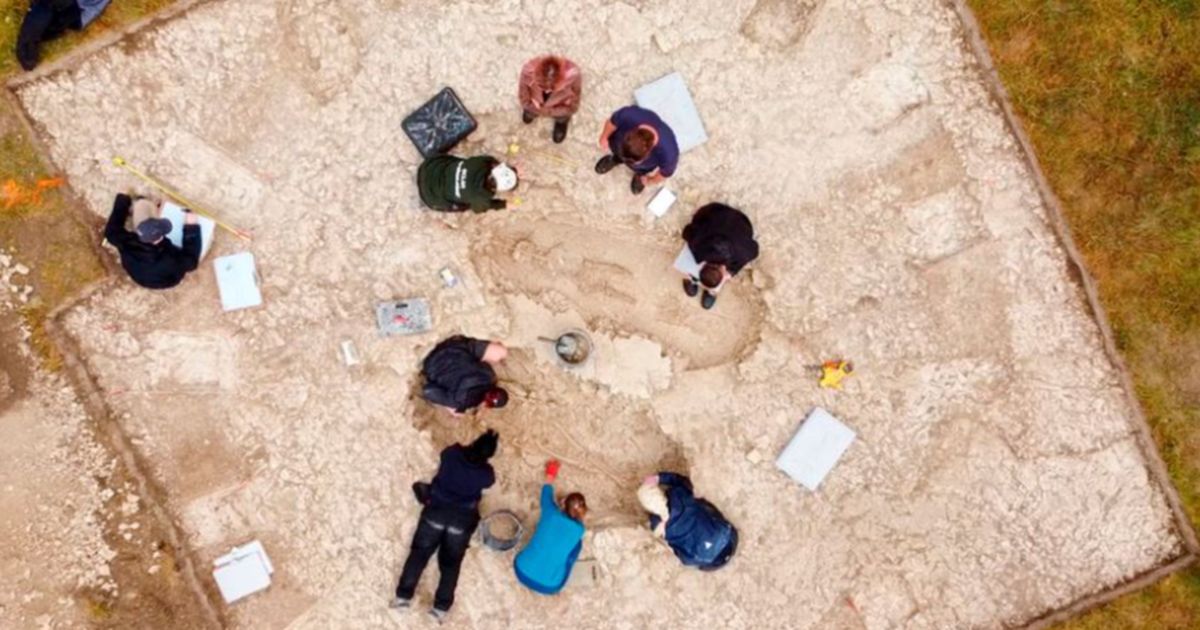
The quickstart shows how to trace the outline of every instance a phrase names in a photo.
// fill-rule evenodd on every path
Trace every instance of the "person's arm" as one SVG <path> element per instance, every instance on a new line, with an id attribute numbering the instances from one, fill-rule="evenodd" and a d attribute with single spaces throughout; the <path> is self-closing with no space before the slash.
<path id="1" fill-rule="evenodd" d="M 537 58 L 526 63 L 522 68 L 519 79 L 519 88 L 518 95 L 519 101 L 523 108 L 534 113 L 539 113 L 541 106 L 541 96 L 540 91 L 534 89 L 534 74 Z"/>
<path id="2" fill-rule="evenodd" d="M 581 74 L 577 66 L 570 64 L 564 73 L 563 77 L 549 99 L 544 104 L 544 109 L 551 110 L 559 108 L 570 109 L 575 107 L 581 93 Z"/>
<path id="3" fill-rule="evenodd" d="M 107 221 L 104 233 L 104 238 L 116 247 L 134 238 L 134 234 L 125 228 L 125 224 L 129 216 L 132 200 L 128 195 L 118 194 L 115 199 L 112 211 Z"/>
<path id="4" fill-rule="evenodd" d="M 606 121 L 599 140 L 599 145 L 602 150 L 609 151 L 610 149 L 609 139 L 616 130 L 616 126 L 611 119 Z"/>
<path id="5" fill-rule="evenodd" d="M 661 169 L 657 168 L 655 170 L 641 176 L 644 184 L 651 185 L 664 181 L 667 177 L 662 173 Z"/>
<path id="6" fill-rule="evenodd" d="M 540 506 L 542 511 L 546 512 L 551 510 L 558 511 L 558 508 L 555 502 L 553 485 L 549 482 L 543 484 L 540 495 Z"/>
<path id="7" fill-rule="evenodd" d="M 185 214 L 185 224 L 183 230 L 182 250 L 183 254 L 182 261 L 182 267 L 185 272 L 194 271 L 198 266 L 202 249 L 202 232 L 197 220 L 193 213 L 189 211 Z"/>
<path id="8" fill-rule="evenodd" d="M 738 252 L 739 255 L 735 256 L 735 260 L 731 261 L 726 267 L 729 275 L 735 275 L 741 271 L 747 265 L 758 257 L 759 249 L 757 242 L 751 239 L 745 246 L 743 251 Z"/>
<path id="9" fill-rule="evenodd" d="M 477 360 L 481 360 L 490 344 L 490 340 L 480 339 L 468 337 L 462 337 L 467 343 L 468 349 L 472 356 Z"/>

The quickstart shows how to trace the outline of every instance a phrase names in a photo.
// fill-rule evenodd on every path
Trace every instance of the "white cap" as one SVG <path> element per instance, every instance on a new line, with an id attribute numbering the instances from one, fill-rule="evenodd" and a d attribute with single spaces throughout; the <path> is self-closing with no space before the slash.
<path id="1" fill-rule="evenodd" d="M 516 171 L 506 164 L 500 163 L 491 170 L 490 175 L 496 183 L 496 188 L 497 192 L 507 192 L 517 187 L 518 179 Z"/>

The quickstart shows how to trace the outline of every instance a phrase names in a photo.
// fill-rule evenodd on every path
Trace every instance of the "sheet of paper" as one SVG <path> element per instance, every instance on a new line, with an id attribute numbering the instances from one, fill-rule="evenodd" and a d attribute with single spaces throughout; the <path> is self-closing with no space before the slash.
<path id="1" fill-rule="evenodd" d="M 183 229 L 185 222 L 185 213 L 182 207 L 170 201 L 164 201 L 161 210 L 161 216 L 171 221 L 172 229 L 166 238 L 178 247 L 182 247 L 183 237 Z M 201 260 L 205 257 L 211 247 L 215 232 L 215 223 L 210 219 L 197 215 L 199 226 L 201 230 Z"/>
<path id="2" fill-rule="evenodd" d="M 223 599 L 228 603 L 232 603 L 249 595 L 265 589 L 270 586 L 273 567 L 260 541 L 255 540 L 243 546 L 234 548 L 230 553 L 215 559 L 213 575 Z"/>
<path id="3" fill-rule="evenodd" d="M 253 253 L 243 252 L 238 254 L 219 257 L 213 262 L 223 310 L 230 311 L 258 306 L 263 303 Z"/>
<path id="4" fill-rule="evenodd" d="M 811 491 L 815 491 L 820 484 L 833 468 L 856 437 L 854 431 L 832 416 L 828 411 L 819 407 L 814 409 L 776 460 L 777 467 Z"/>
<path id="5" fill-rule="evenodd" d="M 673 205 L 678 197 L 672 191 L 664 186 L 652 199 L 647 206 L 648 210 L 657 217 L 661 218 Z"/>
<path id="6" fill-rule="evenodd" d="M 689 247 L 685 244 L 674 262 L 674 268 L 688 277 L 698 278 L 702 265 L 696 261 L 694 256 Z"/>
<path id="7" fill-rule="evenodd" d="M 674 72 L 635 90 L 635 101 L 639 106 L 655 112 L 670 126 L 675 135 L 680 152 L 684 153 L 703 144 L 709 139 L 699 113 L 684 79 L 680 73 Z"/>

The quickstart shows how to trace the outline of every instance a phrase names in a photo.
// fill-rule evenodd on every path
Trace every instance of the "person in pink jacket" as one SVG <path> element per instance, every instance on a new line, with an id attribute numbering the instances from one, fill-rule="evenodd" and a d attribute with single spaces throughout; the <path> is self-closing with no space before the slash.
<path id="1" fill-rule="evenodd" d="M 565 58 L 553 55 L 543 55 L 530 60 L 523 67 L 520 73 L 518 97 L 523 110 L 522 121 L 529 124 L 539 117 L 549 117 L 555 120 L 552 137 L 555 143 L 560 143 L 565 139 L 570 119 L 579 108 L 582 85 L 582 74 L 577 65 Z"/>

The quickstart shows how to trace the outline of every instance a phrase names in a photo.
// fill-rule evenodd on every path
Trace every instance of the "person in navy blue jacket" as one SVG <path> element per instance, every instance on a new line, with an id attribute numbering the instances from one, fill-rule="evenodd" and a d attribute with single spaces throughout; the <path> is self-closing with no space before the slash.
<path id="1" fill-rule="evenodd" d="M 440 577 L 430 615 L 440 622 L 444 619 L 453 604 L 459 574 L 471 537 L 479 522 L 478 507 L 483 491 L 495 484 L 495 472 L 489 461 L 496 453 L 498 446 L 498 433 L 489 429 L 469 445 L 453 444 L 442 451 L 438 471 L 430 484 L 417 482 L 412 489 L 423 508 L 412 541 L 410 553 L 404 564 L 391 606 L 400 609 L 409 608 L 420 578 L 429 560 L 437 553 Z"/>
<path id="2" fill-rule="evenodd" d="M 738 540 L 737 530 L 718 509 L 705 499 L 695 497 L 689 477 L 669 472 L 661 472 L 645 479 L 638 491 L 638 500 L 649 514 L 649 524 L 654 533 L 664 539 L 684 565 L 697 567 L 705 572 L 715 570 L 727 564 L 736 551 Z"/>

